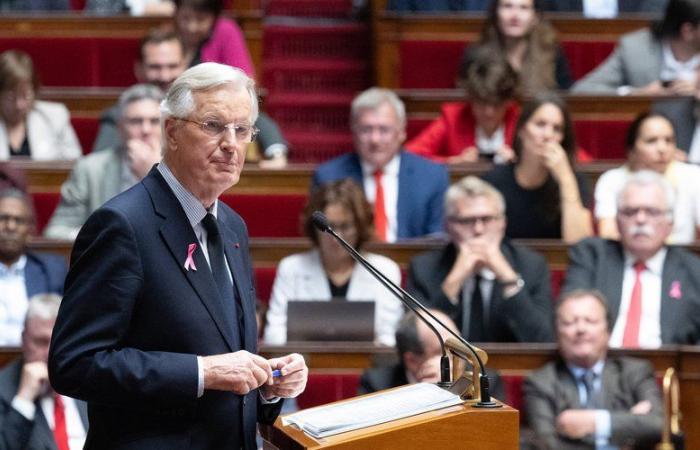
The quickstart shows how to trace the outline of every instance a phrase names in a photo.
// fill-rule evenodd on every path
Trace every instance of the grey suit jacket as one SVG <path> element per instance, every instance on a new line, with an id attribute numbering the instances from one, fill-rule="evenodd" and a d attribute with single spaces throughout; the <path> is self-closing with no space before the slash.
<path id="1" fill-rule="evenodd" d="M 662 45 L 652 34 L 650 28 L 646 28 L 622 35 L 612 54 L 600 65 L 572 86 L 572 91 L 579 92 L 608 93 L 614 94 L 619 86 L 641 87 L 659 79 L 662 65 Z"/>
<path id="2" fill-rule="evenodd" d="M 660 113 L 666 116 L 671 122 L 674 128 L 676 140 L 676 145 L 687 153 L 689 152 L 697 123 L 695 112 L 696 102 L 693 97 L 683 97 L 679 98 L 672 98 L 656 100 L 652 106 L 652 111 Z"/>
<path id="3" fill-rule="evenodd" d="M 27 137 L 31 153 L 31 160 L 53 160 L 76 159 L 82 155 L 82 150 L 70 121 L 69 111 L 63 104 L 59 103 L 40 101 L 36 101 L 32 109 L 27 116 Z M 0 160 L 7 160 L 10 156 L 7 130 L 4 122 L 0 121 Z"/>
<path id="4" fill-rule="evenodd" d="M 11 403 L 19 387 L 22 364 L 22 360 L 16 360 L 0 371 L 0 450 L 53 450 L 57 449 L 51 430 L 41 408 L 37 408 L 34 421 L 29 421 L 12 407 Z M 85 429 L 88 429 L 87 407 L 84 402 L 76 400 L 76 404 Z"/>
<path id="5" fill-rule="evenodd" d="M 605 408 L 611 415 L 611 444 L 619 446 L 624 444 L 633 445 L 636 449 L 651 448 L 659 440 L 662 427 L 662 407 L 659 389 L 655 379 L 652 366 L 646 361 L 632 358 L 608 358 L 604 366 L 602 378 L 602 396 Z M 559 435 L 555 429 L 556 417 L 566 409 L 582 409 L 575 379 L 561 358 L 547 364 L 539 370 L 530 374 L 523 384 L 525 416 L 535 435 L 534 449 L 543 450 L 595 449 L 592 436 L 579 440 L 569 439 Z M 653 406 L 651 412 L 643 415 L 629 413 L 631 407 L 643 400 L 649 400 Z"/>
<path id="6" fill-rule="evenodd" d="M 61 187 L 61 199 L 44 232 L 46 237 L 58 239 L 74 239 L 89 215 L 108 200 L 120 193 L 121 189 L 121 178 L 122 162 L 120 149 L 115 148 L 100 152 L 92 153 L 82 158 L 76 162 L 69 177 Z"/>
<path id="7" fill-rule="evenodd" d="M 660 316 L 661 339 L 663 344 L 686 344 L 693 345 L 700 342 L 700 258 L 679 247 L 669 246 L 662 273 L 661 309 Z M 563 293 L 576 289 L 596 289 L 603 293 L 608 303 L 611 325 L 617 320 L 621 299 L 624 268 L 624 255 L 622 247 L 618 241 L 606 240 L 598 238 L 586 238 L 569 249 L 569 263 Z M 671 284 L 677 285 L 681 297 L 671 296 Z"/>

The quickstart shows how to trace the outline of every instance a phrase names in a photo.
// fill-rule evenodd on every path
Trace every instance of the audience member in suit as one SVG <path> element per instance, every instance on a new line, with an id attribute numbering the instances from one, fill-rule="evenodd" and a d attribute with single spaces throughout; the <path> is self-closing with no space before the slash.
<path id="1" fill-rule="evenodd" d="M 700 34 L 696 31 L 700 23 L 700 3 L 696 0 L 669 0 L 663 19 L 647 28 L 628 33 L 622 36 L 612 54 L 600 65 L 572 86 L 572 90 L 577 92 L 610 93 L 642 95 L 694 95 L 697 90 L 697 72 L 700 67 Z"/>
<path id="2" fill-rule="evenodd" d="M 633 347 L 656 348 L 663 344 L 697 344 L 700 339 L 700 259 L 683 248 L 664 245 L 673 228 L 674 192 L 668 181 L 655 172 L 641 171 L 629 176 L 618 197 L 617 222 L 621 241 L 593 238 L 584 240 L 569 249 L 569 263 L 564 290 L 585 289 L 596 289 L 603 293 L 608 302 L 613 327 L 610 342 L 610 347 Z"/>
<path id="3" fill-rule="evenodd" d="M 0 3 L 0 11 L 63 11 L 71 9 L 70 0 L 2 0 Z"/>
<path id="4" fill-rule="evenodd" d="M 396 345 L 399 362 L 395 365 L 382 367 L 374 367 L 366 370 L 361 376 L 358 391 L 359 395 L 375 392 L 408 384 L 423 382 L 434 383 L 440 381 L 440 360 L 442 353 L 439 341 L 431 329 L 412 312 L 408 312 L 401 320 L 396 331 Z M 494 398 L 502 399 L 504 394 L 501 380 L 497 373 L 486 369 L 490 379 L 490 393 Z M 454 331 L 458 331 L 456 325 L 449 317 L 439 310 L 429 309 L 432 314 Z M 444 340 L 451 335 L 431 319 L 425 317 L 433 323 Z"/>
<path id="5" fill-rule="evenodd" d="M 544 90 L 561 89 L 568 89 L 572 82 L 566 57 L 559 43 L 556 31 L 543 16 L 543 2 L 539 0 L 493 0 L 490 5 L 485 23 L 477 44 L 487 46 L 495 53 L 502 55 L 519 75 L 522 95 L 532 96 Z M 463 59 L 468 59 L 474 45 L 466 49 Z"/>
<path id="6" fill-rule="evenodd" d="M 406 144 L 408 150 L 437 162 L 455 164 L 475 162 L 480 159 L 503 163 L 512 160 L 515 155 L 510 145 L 513 139 L 515 127 L 519 113 L 519 108 L 515 100 L 518 82 L 518 77 L 507 61 L 498 54 L 494 54 L 489 47 L 482 47 L 469 53 L 469 58 L 460 69 L 460 83 L 465 91 L 465 101 L 445 103 L 441 107 L 441 116 L 428 125 L 421 133 Z"/>
<path id="7" fill-rule="evenodd" d="M 323 185 L 313 192 L 304 210 L 302 220 L 304 232 L 314 245 L 313 249 L 306 252 L 287 256 L 280 261 L 273 286 L 264 338 L 265 342 L 271 344 L 285 344 L 287 334 L 287 306 L 290 301 L 301 300 L 329 300 L 342 298 L 348 301 L 374 300 L 375 304 L 375 339 L 379 343 L 393 347 L 396 326 L 403 312 L 403 304 L 397 299 L 347 252 L 330 234 L 317 230 L 312 221 L 312 214 L 316 211 L 323 212 L 334 230 L 362 253 L 365 244 L 373 238 L 372 210 L 365 198 L 361 187 L 349 178 Z M 401 273 L 398 265 L 387 257 L 371 253 L 364 253 L 366 258 L 397 285 L 401 285 Z"/>
<path id="8" fill-rule="evenodd" d="M 71 124 L 68 110 L 63 104 L 36 100 L 36 95 L 39 87 L 38 76 L 35 71 L 32 60 L 28 54 L 18 50 L 8 50 L 0 54 L 0 161 L 18 157 L 45 160 L 75 159 L 83 153 Z"/>
<path id="9" fill-rule="evenodd" d="M 280 397 L 296 397 L 305 387 L 308 371 L 302 356 L 294 354 L 268 360 L 256 354 L 255 294 L 246 226 L 241 217 L 216 198 L 238 182 L 243 167 L 246 144 L 253 139 L 257 105 L 256 85 L 241 70 L 217 63 L 203 63 L 184 72 L 172 85 L 161 107 L 165 146 L 163 160 L 137 185 L 113 198 L 91 215 L 74 242 L 71 270 L 67 276 L 65 294 L 52 336 L 49 363 L 50 381 L 57 391 L 88 401 L 91 421 L 85 449 L 119 448 L 124 449 L 203 449 L 218 448 L 255 449 L 256 421 L 271 423 L 281 409 Z M 273 370 L 281 371 L 273 381 Z"/>
<path id="10" fill-rule="evenodd" d="M 388 11 L 407 12 L 429 12 L 452 11 L 485 11 L 488 6 L 490 0 L 389 0 L 386 7 Z"/>
<path id="11" fill-rule="evenodd" d="M 158 87 L 146 84 L 137 84 L 124 91 L 119 98 L 120 117 L 118 121 L 118 127 L 121 138 L 119 144 L 113 148 L 84 156 L 76 162 L 69 177 L 62 185 L 60 202 L 53 214 L 44 233 L 47 238 L 74 240 L 82 226 L 90 215 L 106 201 L 140 181 L 161 158 L 161 138 L 160 103 L 163 98 L 163 93 Z"/>
<path id="12" fill-rule="evenodd" d="M 682 160 L 695 164 L 700 164 L 700 131 L 698 131 L 698 121 L 697 117 L 700 112 L 698 105 L 698 97 L 694 96 L 690 97 L 670 98 L 660 99 L 655 101 L 652 107 L 652 112 L 662 114 L 670 120 L 673 125 L 675 133 L 677 147 L 680 152 L 676 152 L 676 158 Z"/>
<path id="13" fill-rule="evenodd" d="M 449 187 L 445 198 L 446 224 L 450 242 L 445 247 L 418 255 L 409 263 L 408 290 L 429 306 L 447 313 L 458 326 L 464 337 L 473 342 L 540 342 L 553 340 L 551 327 L 552 297 L 550 290 L 550 273 L 545 258 L 526 248 L 514 244 L 503 237 L 506 225 L 504 200 L 500 193 L 487 183 L 471 175 Z"/>
<path id="14" fill-rule="evenodd" d="M 608 356 L 608 341 L 610 337 L 610 324 L 605 298 L 598 291 L 578 290 L 565 294 L 556 306 L 555 325 L 560 357 L 527 376 L 523 387 L 525 416 L 535 436 L 532 448 L 538 450 L 561 450 L 615 448 L 653 449 L 660 438 L 663 419 L 661 397 L 651 364 L 647 361 L 634 358 Z"/>
<path id="15" fill-rule="evenodd" d="M 85 403 L 54 392 L 49 383 L 47 364 L 49 345 L 61 298 L 58 294 L 37 294 L 30 299 L 24 326 L 21 345 L 22 357 L 0 370 L 0 450 L 69 450 L 82 449 L 88 427 L 88 417 Z"/>
<path id="16" fill-rule="evenodd" d="M 10 188 L 0 192 L 0 346 L 19 346 L 29 298 L 40 293 L 53 293 L 62 294 L 67 269 L 64 256 L 28 251 L 29 238 L 34 228 L 34 217 L 30 199 L 26 194 L 16 189 Z"/>
<path id="17" fill-rule="evenodd" d="M 446 168 L 404 150 L 402 144 L 405 138 L 406 115 L 404 105 L 394 92 L 380 88 L 371 88 L 358 95 L 352 102 L 351 115 L 353 138 L 356 151 L 340 156 L 320 165 L 313 174 L 312 190 L 322 184 L 344 178 L 352 178 L 363 186 L 366 197 L 374 206 L 375 229 L 378 239 L 390 242 L 440 233 L 442 229 L 443 214 L 442 199 L 449 184 L 449 178 Z"/>
<path id="18" fill-rule="evenodd" d="M 505 198 L 507 223 L 506 235 L 511 238 L 542 238 L 561 239 L 570 244 L 593 234 L 590 209 L 590 193 L 584 177 L 574 170 L 574 164 L 576 148 L 573 125 L 566 105 L 560 97 L 550 93 L 541 93 L 525 104 L 516 126 L 513 148 L 516 155 L 516 163 L 496 167 L 482 177 L 499 190 Z"/>
<path id="19" fill-rule="evenodd" d="M 621 14 L 632 13 L 657 13 L 661 17 L 669 0 L 607 0 L 603 1 L 597 0 L 550 0 L 547 7 L 547 11 L 570 12 L 582 13 L 586 18 L 614 18 Z"/>
<path id="20" fill-rule="evenodd" d="M 163 29 L 153 29 L 141 40 L 139 58 L 134 67 L 134 72 L 139 83 L 146 83 L 159 86 L 165 93 L 173 82 L 186 68 L 184 44 L 178 35 L 172 31 Z M 256 141 L 248 145 L 260 148 L 265 159 L 260 161 L 260 167 L 279 168 L 286 166 L 288 150 L 287 143 L 278 126 L 267 114 L 261 111 L 255 124 L 259 131 Z M 119 114 L 119 105 L 115 104 L 103 111 L 100 117 L 100 125 L 93 147 L 93 151 L 103 150 L 116 147 L 123 142 L 118 128 Z"/>
<path id="21" fill-rule="evenodd" d="M 700 167 L 679 161 L 673 157 L 677 154 L 673 126 L 666 117 L 657 113 L 642 113 L 633 121 L 628 130 L 626 140 L 628 156 L 627 163 L 620 167 L 608 170 L 600 176 L 595 189 L 595 213 L 600 238 L 619 239 L 619 232 L 616 221 L 616 200 L 625 182 L 632 174 L 641 170 L 650 170 L 660 174 L 672 185 L 675 193 L 675 206 L 673 210 L 673 229 L 666 243 L 675 244 L 686 244 L 694 242 L 700 223 Z"/>

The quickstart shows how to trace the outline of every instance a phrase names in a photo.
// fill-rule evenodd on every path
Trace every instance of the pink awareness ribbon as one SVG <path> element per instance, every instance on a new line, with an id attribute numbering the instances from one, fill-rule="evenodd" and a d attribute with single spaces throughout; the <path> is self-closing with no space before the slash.
<path id="1" fill-rule="evenodd" d="M 189 271 L 191 267 L 193 271 L 197 270 L 194 262 L 193 255 L 197 247 L 196 243 L 192 243 L 188 245 L 187 256 L 186 260 L 184 264 L 184 268 Z"/>

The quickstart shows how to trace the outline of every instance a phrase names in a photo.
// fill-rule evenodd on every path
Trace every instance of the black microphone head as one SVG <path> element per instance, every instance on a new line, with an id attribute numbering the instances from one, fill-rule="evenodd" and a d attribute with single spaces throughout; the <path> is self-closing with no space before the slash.
<path id="1" fill-rule="evenodd" d="M 331 228 L 325 215 L 320 211 L 314 211 L 311 218 L 313 223 L 320 231 L 324 232 L 328 232 Z"/>

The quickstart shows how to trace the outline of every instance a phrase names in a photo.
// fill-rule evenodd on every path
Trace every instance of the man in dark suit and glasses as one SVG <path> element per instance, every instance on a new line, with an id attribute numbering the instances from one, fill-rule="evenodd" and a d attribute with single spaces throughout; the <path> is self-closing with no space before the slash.
<path id="1" fill-rule="evenodd" d="M 610 328 L 606 300 L 598 291 L 577 290 L 567 294 L 557 303 L 555 324 L 560 357 L 529 375 L 523 386 L 524 394 L 525 416 L 535 436 L 531 442 L 537 450 L 605 449 L 617 448 L 652 449 L 660 438 L 662 425 L 661 397 L 651 364 L 647 361 L 626 357 L 607 357 Z"/>
<path id="2" fill-rule="evenodd" d="M 544 258 L 535 252 L 512 243 L 503 237 L 506 225 L 504 197 L 497 190 L 482 180 L 470 175 L 450 187 L 445 196 L 446 225 L 451 242 L 442 248 L 419 255 L 412 260 L 409 267 L 408 290 L 431 307 L 446 312 L 453 320 L 467 339 L 477 342 L 534 342 L 551 341 L 553 337 L 551 326 L 552 302 L 550 286 L 550 273 Z"/>
<path id="3" fill-rule="evenodd" d="M 244 162 L 246 145 L 254 138 L 257 101 L 253 81 L 237 68 L 206 62 L 184 72 L 172 85 L 161 106 L 165 142 L 163 159 L 140 183 L 106 203 L 89 218 L 75 241 L 64 300 L 55 326 L 49 361 L 49 375 L 56 390 L 88 401 L 91 425 L 85 448 L 91 449 L 255 449 L 256 421 L 272 422 L 280 411 L 279 397 L 296 397 L 305 387 L 308 371 L 302 356 L 295 354 L 268 360 L 256 355 L 255 295 L 246 227 L 240 216 L 216 198 L 238 182 Z"/>

